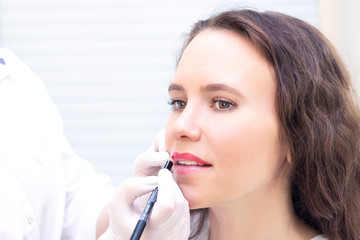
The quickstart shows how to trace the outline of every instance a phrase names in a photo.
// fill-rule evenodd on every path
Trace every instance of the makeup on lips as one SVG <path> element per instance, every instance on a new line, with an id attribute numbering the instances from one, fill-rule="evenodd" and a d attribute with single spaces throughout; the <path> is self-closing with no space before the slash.
<path id="1" fill-rule="evenodd" d="M 175 152 L 172 154 L 172 158 L 174 163 L 174 172 L 178 174 L 188 174 L 197 172 L 205 170 L 212 166 L 211 164 L 207 162 L 196 156 L 189 153 L 181 153 Z"/>

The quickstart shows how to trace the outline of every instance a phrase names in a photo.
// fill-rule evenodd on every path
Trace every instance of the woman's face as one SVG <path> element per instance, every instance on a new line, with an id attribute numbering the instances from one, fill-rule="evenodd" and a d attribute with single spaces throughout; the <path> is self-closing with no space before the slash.
<path id="1" fill-rule="evenodd" d="M 236 201 L 247 200 L 252 201 L 258 198 L 262 198 L 278 189 L 283 178 L 288 147 L 279 140 L 279 124 L 275 108 L 275 95 L 276 85 L 273 69 L 259 52 L 242 36 L 228 30 L 204 30 L 197 35 L 186 48 L 179 63 L 174 77 L 169 87 L 169 94 L 173 108 L 168 120 L 166 132 L 166 143 L 167 151 L 173 156 L 174 164 L 174 176 L 185 197 L 188 201 L 192 209 L 210 207 Z"/>

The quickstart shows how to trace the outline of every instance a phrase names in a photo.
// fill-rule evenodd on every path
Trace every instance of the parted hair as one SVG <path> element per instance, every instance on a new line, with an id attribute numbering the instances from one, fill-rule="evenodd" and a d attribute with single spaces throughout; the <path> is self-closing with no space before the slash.
<path id="1" fill-rule="evenodd" d="M 236 32 L 243 36 L 258 49 L 273 67 L 276 75 L 276 108 L 281 128 L 281 138 L 289 144 L 291 159 L 291 176 L 293 206 L 297 215 L 309 225 L 332 240 L 360 240 L 360 167 L 359 163 L 360 151 L 360 118 L 359 103 L 351 83 L 350 76 L 339 56 L 330 42 L 319 30 L 302 20 L 283 14 L 269 11 L 261 12 L 249 9 L 241 9 L 222 12 L 205 20 L 201 20 L 194 25 L 180 53 L 179 58 L 186 47 L 199 32 L 208 29 L 224 29 Z"/>

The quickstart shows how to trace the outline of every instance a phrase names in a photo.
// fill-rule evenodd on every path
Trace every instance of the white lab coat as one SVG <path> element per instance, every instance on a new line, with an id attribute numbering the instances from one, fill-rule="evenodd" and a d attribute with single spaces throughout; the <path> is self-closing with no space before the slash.
<path id="1" fill-rule="evenodd" d="M 107 176 L 95 173 L 91 165 L 73 152 L 63 135 L 62 123 L 57 110 L 42 83 L 35 74 L 9 50 L 0 48 L 0 59 L 4 61 L 5 65 L 0 61 L 0 240 L 52 240 L 95 239 L 96 224 L 99 213 L 111 196 L 114 190 Z"/>

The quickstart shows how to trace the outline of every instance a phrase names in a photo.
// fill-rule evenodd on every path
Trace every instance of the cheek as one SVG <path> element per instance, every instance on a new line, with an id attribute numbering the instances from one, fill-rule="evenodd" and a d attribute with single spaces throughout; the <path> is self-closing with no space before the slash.
<path id="1" fill-rule="evenodd" d="M 279 139 L 277 123 L 271 119 L 247 118 L 241 118 L 243 119 L 232 123 L 223 124 L 221 128 L 218 128 L 219 131 L 213 131 L 213 146 L 218 146 L 216 152 L 216 156 L 224 156 L 223 161 L 226 161 L 229 168 L 235 168 L 239 163 L 239 161 L 247 166 L 253 166 L 256 168 L 260 168 L 269 161 L 269 164 L 274 161 L 276 162 L 283 154 L 284 149 Z"/>
<path id="2" fill-rule="evenodd" d="M 244 159 L 246 153 L 249 146 L 244 131 L 237 125 L 229 124 L 225 124 L 220 127 L 214 128 L 210 131 L 208 131 L 208 139 L 211 139 L 211 144 L 213 154 L 216 159 L 221 162 L 227 163 L 221 166 L 229 169 L 233 169 L 237 168 L 239 164 L 239 160 Z"/>
<path id="3" fill-rule="evenodd" d="M 171 127 L 171 121 L 169 117 L 169 119 L 166 127 L 165 136 L 165 143 L 166 151 L 169 153 L 171 153 L 171 149 L 173 145 L 174 141 L 174 140 L 172 136 L 170 131 Z"/>

